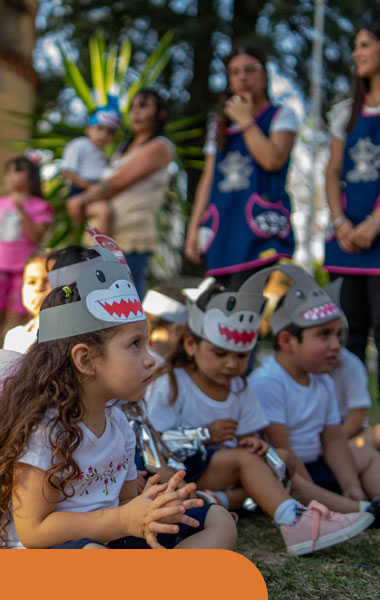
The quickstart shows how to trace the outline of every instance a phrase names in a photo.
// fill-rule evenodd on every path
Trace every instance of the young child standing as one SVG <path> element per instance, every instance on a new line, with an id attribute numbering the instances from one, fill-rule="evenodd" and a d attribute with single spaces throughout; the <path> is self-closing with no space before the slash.
<path id="1" fill-rule="evenodd" d="M 280 301 L 270 320 L 274 336 L 275 355 L 264 359 L 262 366 L 255 370 L 249 379 L 271 425 L 267 435 L 271 443 L 291 452 L 294 459 L 297 473 L 321 486 L 343 494 L 349 498 L 366 503 L 380 494 L 380 484 L 378 476 L 380 469 L 380 454 L 371 448 L 350 448 L 343 433 L 333 382 L 329 374 L 337 363 L 340 349 L 341 311 L 322 288 L 302 269 L 293 265 L 278 265 L 274 268 L 286 273 L 295 281 L 288 292 Z M 265 269 L 259 273 L 265 279 L 273 269 Z"/>
<path id="2" fill-rule="evenodd" d="M 121 120 L 117 100 L 110 96 L 106 105 L 98 108 L 89 116 L 88 123 L 85 129 L 85 135 L 75 139 L 68 143 L 64 150 L 61 163 L 61 169 L 65 177 L 71 184 L 70 196 L 77 195 L 100 181 L 101 175 L 107 166 L 108 162 L 103 150 L 112 142 L 119 127 Z M 112 210 L 109 202 L 100 200 L 85 207 L 85 218 L 95 217 L 96 221 L 95 226 L 107 236 L 110 232 L 112 221 Z"/>
<path id="3" fill-rule="evenodd" d="M 21 369 L 4 382 L 0 414 L 0 465 L 1 505 L 0 534 L 2 543 L 12 548 L 101 548 L 162 547 L 156 535 L 169 534 L 175 539 L 181 527 L 199 527 L 199 521 L 186 509 L 194 509 L 195 516 L 203 501 L 185 498 L 196 487 L 192 484 L 177 489 L 185 473 L 179 472 L 166 484 L 158 484 L 158 476 L 151 477 L 142 494 L 136 498 L 136 470 L 134 464 L 135 438 L 124 415 L 109 401 L 115 397 L 135 403 L 141 398 L 151 377 L 154 361 L 146 349 L 147 328 L 140 302 L 126 267 L 110 251 L 100 248 L 94 263 L 89 259 L 77 275 L 77 283 L 55 288 L 45 300 L 41 310 L 38 341 L 25 356 Z M 236 531 L 231 517 L 218 506 L 207 512 L 203 530 L 177 544 L 179 548 L 210 547 L 233 547 Z"/>
<path id="4" fill-rule="evenodd" d="M 254 274 L 235 292 L 229 292 L 219 286 L 213 287 L 203 293 L 194 304 L 189 306 L 189 328 L 175 354 L 168 359 L 169 372 L 152 383 L 146 393 L 148 416 L 158 432 L 179 428 L 208 427 L 210 435 L 207 445 L 207 456 L 193 464 L 191 458 L 185 461 L 188 479 L 196 481 L 200 489 L 224 490 L 230 487 L 243 488 L 246 496 L 252 497 L 275 521 L 280 527 L 288 552 L 301 555 L 332 545 L 355 535 L 373 521 L 373 516 L 360 513 L 342 515 L 331 512 L 325 507 L 313 501 L 307 509 L 291 497 L 263 459 L 268 444 L 253 435 L 267 426 L 268 422 L 253 393 L 250 384 L 245 382 L 244 375 L 251 352 L 256 342 L 260 322 L 266 302 L 258 278 L 259 274 Z M 318 534 L 313 530 L 319 521 Z"/>
<path id="5" fill-rule="evenodd" d="M 9 330 L 5 336 L 4 341 L 3 348 L 7 350 L 11 350 L 16 352 L 25 353 L 31 345 L 36 341 L 39 324 L 39 312 L 43 301 L 49 292 L 50 288 L 46 266 L 50 253 L 49 249 L 41 249 L 31 254 L 26 260 L 23 273 L 23 281 L 21 293 L 23 306 L 32 318 L 24 325 L 20 325 Z"/>
<path id="6" fill-rule="evenodd" d="M 12 159 L 6 165 L 4 179 L 8 194 L 0 198 L 0 330 L 5 330 L 25 322 L 27 313 L 22 303 L 21 292 L 23 276 L 24 262 L 31 253 L 35 251 L 49 225 L 51 224 L 53 216 L 52 207 L 42 197 L 38 166 L 23 155 Z"/>

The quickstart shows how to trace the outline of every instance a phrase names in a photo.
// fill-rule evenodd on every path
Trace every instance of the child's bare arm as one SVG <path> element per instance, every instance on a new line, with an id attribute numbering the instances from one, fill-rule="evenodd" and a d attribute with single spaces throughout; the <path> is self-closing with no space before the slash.
<path id="1" fill-rule="evenodd" d="M 321 435 L 321 442 L 325 459 L 330 468 L 333 472 L 345 496 L 349 497 L 355 500 L 363 500 L 367 499 L 365 492 L 363 491 L 353 458 L 341 425 L 331 425 L 325 427 Z"/>
<path id="2" fill-rule="evenodd" d="M 37 468 L 20 462 L 15 469 L 12 503 L 16 530 L 22 544 L 29 548 L 48 548 L 61 544 L 66 541 L 87 538 L 105 542 L 128 535 L 145 538 L 152 547 L 160 547 L 156 540 L 157 533 L 177 533 L 178 527 L 164 520 L 173 519 L 179 521 L 185 511 L 183 503 L 176 504 L 182 497 L 182 492 L 161 493 L 166 490 L 168 484 L 156 485 L 154 480 L 143 494 L 130 500 L 127 504 L 119 507 L 87 512 L 75 512 L 57 511 L 58 493 L 46 480 L 46 473 Z"/>
<path id="3" fill-rule="evenodd" d="M 32 221 L 32 220 L 24 208 L 23 205 L 24 198 L 15 194 L 13 197 L 13 202 L 16 208 L 27 235 L 31 242 L 35 244 L 39 243 L 43 235 L 49 226 L 44 223 L 36 223 Z"/>
<path id="4" fill-rule="evenodd" d="M 271 423 L 270 425 L 263 429 L 260 433 L 267 438 L 274 448 L 281 448 L 289 452 L 293 459 L 296 472 L 297 473 L 310 481 L 312 480 L 304 464 L 293 450 L 291 447 L 288 435 L 288 431 L 286 425 L 278 423 Z"/>
<path id="5" fill-rule="evenodd" d="M 71 182 L 75 186 L 84 190 L 89 188 L 94 185 L 94 184 L 87 181 L 81 178 L 75 171 L 67 170 L 63 170 L 62 172 L 65 178 Z"/>
<path id="6" fill-rule="evenodd" d="M 362 428 L 366 418 L 367 414 L 367 408 L 358 408 L 350 411 L 350 412 L 345 420 L 342 425 L 342 428 L 346 439 L 349 439 L 360 432 Z"/>

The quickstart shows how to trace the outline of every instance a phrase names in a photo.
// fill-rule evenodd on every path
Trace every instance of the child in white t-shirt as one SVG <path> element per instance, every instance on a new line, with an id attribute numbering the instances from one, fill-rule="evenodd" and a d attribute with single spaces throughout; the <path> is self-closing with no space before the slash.
<path id="1" fill-rule="evenodd" d="M 349 498 L 360 501 L 367 501 L 380 495 L 380 454 L 372 448 L 350 448 L 343 432 L 333 382 L 329 374 L 337 363 L 340 350 L 341 310 L 304 270 L 293 265 L 279 265 L 275 267 L 291 276 L 294 283 L 279 303 L 270 320 L 274 336 L 275 355 L 264 360 L 262 366 L 255 370 L 250 378 L 251 383 L 271 425 L 267 438 L 276 446 L 280 446 L 292 453 L 298 474 L 328 489 L 341 492 Z M 320 454 L 321 446 L 324 454 Z"/>
<path id="2" fill-rule="evenodd" d="M 343 347 L 340 352 L 337 365 L 333 369 L 330 374 L 333 379 L 344 433 L 350 443 L 360 448 L 365 444 L 380 450 L 380 425 L 375 425 L 368 428 L 368 409 L 371 405 L 371 400 L 368 388 L 369 383 L 367 371 L 362 361 L 354 354 L 347 349 Z"/>
<path id="3" fill-rule="evenodd" d="M 77 195 L 100 181 L 102 173 L 109 164 L 103 150 L 112 142 L 119 127 L 121 119 L 116 99 L 109 96 L 107 105 L 97 108 L 89 117 L 84 136 L 75 139 L 68 143 L 64 150 L 61 163 L 61 169 L 65 177 L 70 183 L 70 196 Z M 100 200 L 85 206 L 85 218 L 96 217 L 95 226 L 107 236 L 110 232 L 112 221 L 112 211 L 109 201 Z"/>
<path id="4" fill-rule="evenodd" d="M 142 494 L 136 495 L 135 438 L 124 414 L 110 402 L 114 398 L 136 403 L 141 398 L 151 377 L 154 360 L 146 350 L 147 329 L 145 317 L 128 268 L 109 250 L 98 247 L 96 257 L 75 265 L 63 267 L 61 276 L 77 283 L 54 287 L 41 307 L 38 340 L 25 356 L 19 369 L 4 381 L 0 411 L 0 451 L 2 458 L 0 512 L 0 542 L 10 548 L 158 548 L 165 544 L 158 534 L 168 534 L 176 548 L 234 548 L 236 528 L 230 515 L 220 507 L 202 507 L 202 500 L 186 498 L 195 488 L 194 484 L 181 485 L 185 471 L 176 473 L 167 483 L 160 484 L 157 474 L 149 479 Z M 206 511 L 203 529 L 188 537 L 188 530 L 178 544 L 177 538 L 182 535 L 182 528 L 200 528 L 197 511 Z M 54 272 L 56 281 L 60 274 L 59 269 Z M 117 304 L 119 309 L 116 316 L 113 309 Z"/>
<path id="5" fill-rule="evenodd" d="M 43 301 L 49 292 L 50 288 L 46 266 L 46 261 L 49 257 L 50 253 L 49 249 L 41 249 L 31 254 L 27 259 L 24 266 L 22 287 L 21 291 L 22 301 L 24 307 L 32 318 L 26 324 L 15 327 L 9 330 L 6 334 L 4 340 L 3 348 L 9 350 L 21 353 L 25 353 L 36 340 L 39 323 L 39 312 Z"/>
<path id="6" fill-rule="evenodd" d="M 148 415 L 154 427 L 161 433 L 169 429 L 208 427 L 210 437 L 206 444 L 207 452 L 203 460 L 195 465 L 185 460 L 188 479 L 196 480 L 200 489 L 225 490 L 230 487 L 240 488 L 270 515 L 280 527 L 288 552 L 295 554 L 303 554 L 338 542 L 343 530 L 352 531 L 348 521 L 360 522 L 359 513 L 338 516 L 314 501 L 307 509 L 290 496 L 263 458 L 269 446 L 254 434 L 264 430 L 268 422 L 255 397 L 251 384 L 245 381 L 244 376 L 250 354 L 256 342 L 260 321 L 266 303 L 256 275 L 250 277 L 237 292 L 229 292 L 217 284 L 204 292 L 189 308 L 189 331 L 185 333 L 175 353 L 168 359 L 169 371 L 149 386 L 146 395 Z M 319 539 L 312 541 L 312 525 L 317 511 L 320 518 Z"/>

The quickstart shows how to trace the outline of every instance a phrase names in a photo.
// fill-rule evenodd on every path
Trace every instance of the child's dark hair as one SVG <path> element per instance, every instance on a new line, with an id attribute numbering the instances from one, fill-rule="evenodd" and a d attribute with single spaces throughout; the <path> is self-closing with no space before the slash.
<path id="1" fill-rule="evenodd" d="M 158 92 L 152 88 L 143 88 L 136 93 L 132 100 L 132 102 L 139 97 L 145 102 L 149 97 L 155 101 L 156 111 L 154 119 L 154 128 L 151 137 L 145 141 L 149 141 L 155 137 L 166 135 L 164 130 L 168 117 L 168 104 Z M 117 154 L 122 154 L 128 147 L 134 138 L 132 137 L 121 142 L 117 150 Z"/>
<path id="2" fill-rule="evenodd" d="M 27 173 L 30 186 L 30 195 L 42 198 L 41 182 L 40 179 L 40 174 L 38 165 L 30 160 L 24 156 L 19 156 L 9 160 L 6 164 L 4 169 L 5 173 L 13 166 L 16 172 L 23 171 Z"/>
<path id="3" fill-rule="evenodd" d="M 299 326 L 293 323 L 291 323 L 283 329 L 274 336 L 273 341 L 273 347 L 275 351 L 277 351 L 281 350 L 281 347 L 278 340 L 279 336 L 282 331 L 286 331 L 291 335 L 297 339 L 302 344 L 302 340 L 303 332 L 305 328 Z"/>
<path id="4" fill-rule="evenodd" d="M 82 399 L 82 381 L 71 358 L 71 350 L 77 343 L 84 343 L 88 345 L 95 356 L 103 354 L 108 340 L 115 334 L 117 327 L 95 332 L 32 345 L 26 354 L 16 372 L 4 381 L 0 402 L 0 542 L 8 543 L 6 530 L 11 518 L 11 502 L 14 467 L 28 445 L 31 435 L 46 417 L 47 421 L 48 437 L 55 463 L 46 472 L 47 481 L 66 498 L 73 495 L 70 483 L 80 476 L 80 470 L 72 455 L 79 446 L 83 436 L 79 424 L 83 420 L 84 410 Z M 70 285 L 73 293 L 68 298 L 60 287 L 50 292 L 42 304 L 41 312 L 47 308 L 81 300 L 75 283 Z"/>
<path id="5" fill-rule="evenodd" d="M 186 351 L 184 345 L 184 338 L 190 335 L 198 346 L 202 341 L 204 339 L 195 334 L 188 328 L 187 328 L 181 338 L 177 347 L 168 357 L 164 366 L 157 370 L 157 376 L 168 372 L 171 390 L 169 398 L 169 404 L 175 403 L 178 393 L 178 387 L 174 372 L 175 368 L 195 367 L 194 358 L 189 356 Z M 226 291 L 226 288 L 218 283 L 215 283 L 202 293 L 196 302 L 196 304 L 200 309 L 204 311 L 211 298 L 221 293 Z M 247 386 L 246 378 L 243 374 L 242 378 L 244 384 L 242 390 Z"/>
<path id="6" fill-rule="evenodd" d="M 351 115 L 346 127 L 346 131 L 347 133 L 351 132 L 354 128 L 360 113 L 365 97 L 369 90 L 369 79 L 365 77 L 360 77 L 355 73 L 352 84 L 352 92 L 353 102 Z M 380 41 L 380 19 L 365 22 L 360 28 L 360 30 L 364 29 L 373 35 Z"/>
<path id="7" fill-rule="evenodd" d="M 56 250 L 52 250 L 47 258 L 46 263 L 47 270 L 50 271 L 63 267 L 78 263 L 79 262 L 83 262 L 89 259 L 96 258 L 100 254 L 94 249 L 85 247 L 78 245 L 71 245 L 64 248 Z"/>
<path id="8" fill-rule="evenodd" d="M 243 41 L 245 40 L 236 43 L 229 54 L 225 57 L 224 62 L 225 66 L 228 67 L 229 62 L 238 55 L 246 54 L 256 59 L 263 67 L 266 74 L 267 72 L 267 59 L 266 54 L 260 47 L 256 46 L 248 41 Z M 226 130 L 232 122 L 224 112 L 224 107 L 225 103 L 233 94 L 229 84 L 221 97 L 218 119 L 217 135 L 216 136 L 217 146 L 219 150 L 223 150 L 226 145 L 227 137 Z M 266 87 L 265 94 L 268 99 L 269 99 L 268 89 Z"/>

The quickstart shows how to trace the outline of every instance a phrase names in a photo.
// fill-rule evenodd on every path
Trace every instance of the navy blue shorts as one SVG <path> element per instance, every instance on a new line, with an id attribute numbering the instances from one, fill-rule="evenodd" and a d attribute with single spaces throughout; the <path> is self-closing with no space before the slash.
<path id="1" fill-rule="evenodd" d="M 217 449 L 208 449 L 207 447 L 205 456 L 202 452 L 198 451 L 192 456 L 186 459 L 184 463 L 186 470 L 185 482 L 196 482 L 201 476 L 207 468 L 214 453 Z M 146 470 L 142 459 L 138 451 L 136 449 L 135 456 L 135 462 L 137 470 Z M 147 474 L 146 479 L 150 476 Z"/>
<path id="2" fill-rule="evenodd" d="M 305 467 L 306 467 L 314 483 L 333 492 L 340 494 L 343 493 L 334 474 L 326 462 L 323 456 L 319 456 L 317 460 L 313 462 L 309 463 L 305 463 Z"/>
<path id="3" fill-rule="evenodd" d="M 190 509 L 185 513 L 189 516 L 199 521 L 199 527 L 193 527 L 183 524 L 179 524 L 179 531 L 176 535 L 170 534 L 159 534 L 157 537 L 158 542 L 166 548 L 171 549 L 186 538 L 194 534 L 203 530 L 205 521 L 208 511 L 212 505 L 206 503 L 203 507 Z M 52 549 L 83 549 L 84 546 L 90 543 L 94 543 L 102 545 L 106 548 L 113 549 L 150 549 L 150 547 L 144 539 L 131 536 L 128 536 L 112 541 L 106 544 L 91 539 L 85 538 L 74 541 L 69 541 L 51 548 Z"/>

